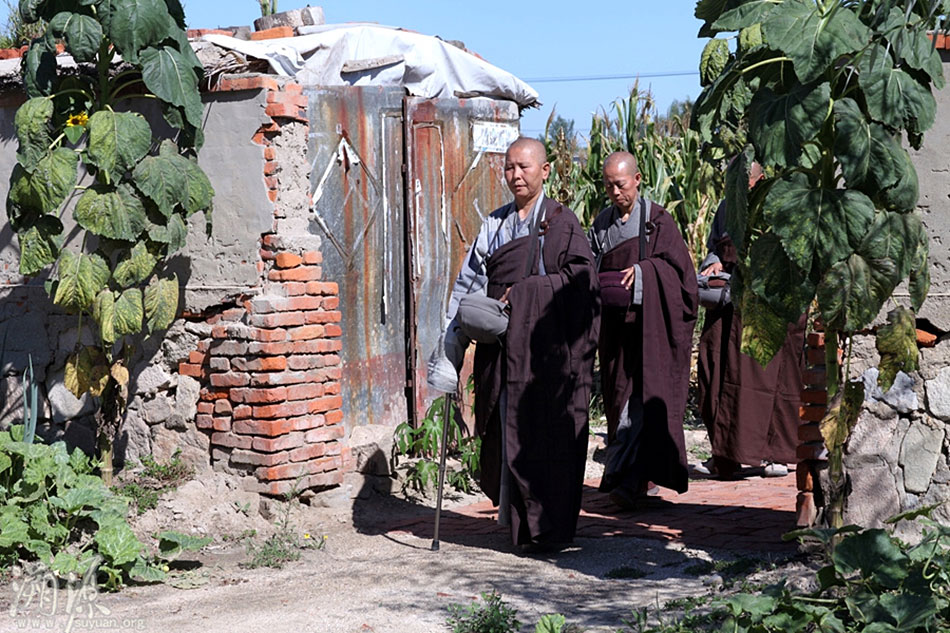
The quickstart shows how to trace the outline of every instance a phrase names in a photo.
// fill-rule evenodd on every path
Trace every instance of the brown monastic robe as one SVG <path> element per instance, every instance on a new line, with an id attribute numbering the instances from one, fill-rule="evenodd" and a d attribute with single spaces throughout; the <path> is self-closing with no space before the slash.
<path id="1" fill-rule="evenodd" d="M 742 325 L 741 319 L 730 302 L 721 308 L 707 310 L 700 340 L 698 377 L 700 414 L 708 430 L 713 456 L 726 459 L 736 464 L 757 465 L 762 461 L 787 463 L 796 462 L 804 355 L 805 314 L 794 324 L 789 324 L 786 340 L 781 349 L 765 368 L 740 350 Z M 714 250 L 727 272 L 733 273 L 736 262 L 735 248 L 730 238 L 725 234 L 715 241 Z"/>
<path id="2" fill-rule="evenodd" d="M 537 249 L 531 275 L 523 278 L 531 237 L 522 237 L 504 244 L 487 261 L 488 296 L 499 299 L 511 284 L 508 299 L 512 310 L 504 344 L 477 344 L 474 362 L 476 432 L 482 437 L 480 486 L 496 505 L 499 501 L 501 464 L 501 432 L 505 435 L 511 479 L 510 503 L 512 539 L 515 544 L 569 542 L 573 538 L 580 509 L 588 439 L 588 409 L 599 322 L 599 294 L 590 246 L 572 210 L 548 198 L 543 203 L 546 221 L 542 222 L 544 275 L 538 275 Z M 500 402 L 506 401 L 505 424 L 501 429 Z"/>
<path id="3" fill-rule="evenodd" d="M 642 277 L 642 304 L 625 308 L 603 307 L 599 348 L 601 374 L 609 442 L 618 440 L 617 430 L 626 406 L 638 397 L 643 407 L 642 425 L 624 438 L 623 461 L 605 471 L 600 490 L 608 491 L 620 485 L 635 495 L 650 481 L 683 493 L 688 489 L 688 477 L 683 426 L 688 390 L 691 346 L 698 305 L 696 276 L 692 258 L 673 218 L 660 205 L 648 204 L 651 209 L 647 230 L 646 254 L 639 258 L 639 238 L 627 239 L 606 252 L 601 260 L 600 271 L 619 271 L 639 263 Z"/>

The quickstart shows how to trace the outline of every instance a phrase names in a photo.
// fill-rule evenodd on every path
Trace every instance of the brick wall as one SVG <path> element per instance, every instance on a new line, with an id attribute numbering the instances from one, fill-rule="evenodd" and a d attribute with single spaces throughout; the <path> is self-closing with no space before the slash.
<path id="1" fill-rule="evenodd" d="M 802 404 L 800 408 L 801 424 L 798 431 L 799 444 L 797 455 L 799 461 L 796 470 L 798 493 L 796 503 L 796 524 L 801 527 L 811 526 L 815 524 L 821 503 L 820 492 L 815 485 L 820 471 L 827 466 L 827 454 L 821 434 L 819 424 L 827 409 L 827 384 L 825 362 L 825 347 L 824 334 L 820 332 L 807 333 L 806 344 L 806 369 L 803 374 Z"/>
<path id="2" fill-rule="evenodd" d="M 308 192 L 308 181 L 299 174 L 300 155 L 287 147 L 307 145 L 307 102 L 300 85 L 267 76 L 227 76 L 216 83 L 216 91 L 267 90 L 265 124 L 250 133 L 252 141 L 262 146 L 263 158 L 262 182 L 274 207 L 274 232 L 262 235 L 259 261 L 260 285 L 238 301 L 238 305 L 213 315 L 189 315 L 211 325 L 211 336 L 200 342 L 187 361 L 180 364 L 178 373 L 195 377 L 202 383 L 196 426 L 210 436 L 214 468 L 248 475 L 245 487 L 264 494 L 281 495 L 293 489 L 322 488 L 341 484 L 348 454 L 341 443 L 344 433 L 340 383 L 341 317 L 337 284 L 323 279 L 319 237 L 293 234 L 295 225 L 287 219 L 304 218 L 310 210 L 300 203 L 300 191 Z"/>

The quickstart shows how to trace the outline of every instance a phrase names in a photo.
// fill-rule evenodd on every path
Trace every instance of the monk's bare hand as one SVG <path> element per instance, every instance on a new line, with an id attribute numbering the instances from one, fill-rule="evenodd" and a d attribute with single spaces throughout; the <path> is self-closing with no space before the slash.
<path id="1" fill-rule="evenodd" d="M 723 266 L 721 262 L 715 262 L 700 272 L 701 275 L 706 276 L 714 275 L 719 273 L 723 271 Z"/>
<path id="2" fill-rule="evenodd" d="M 621 281 L 621 283 L 625 288 L 629 290 L 635 281 L 636 271 L 635 267 L 633 266 L 623 270 L 624 275 Z"/>
<path id="3" fill-rule="evenodd" d="M 500 300 L 503 303 L 508 303 L 508 296 L 510 292 L 511 288 L 511 286 L 509 286 L 505 291 Z"/>

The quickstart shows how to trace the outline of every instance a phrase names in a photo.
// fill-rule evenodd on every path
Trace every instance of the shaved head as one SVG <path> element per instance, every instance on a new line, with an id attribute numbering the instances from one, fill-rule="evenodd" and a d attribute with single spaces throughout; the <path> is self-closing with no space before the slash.
<path id="1" fill-rule="evenodd" d="M 603 169 L 605 173 L 609 170 L 618 170 L 622 173 L 632 176 L 639 172 L 637 161 L 634 155 L 625 151 L 618 151 L 610 154 L 605 161 Z"/>
<path id="2" fill-rule="evenodd" d="M 512 143 L 507 150 L 506 155 L 510 154 L 515 150 L 523 149 L 529 152 L 531 156 L 537 160 L 539 164 L 547 163 L 547 155 L 545 147 L 543 143 L 536 139 L 525 137 L 520 137 Z"/>

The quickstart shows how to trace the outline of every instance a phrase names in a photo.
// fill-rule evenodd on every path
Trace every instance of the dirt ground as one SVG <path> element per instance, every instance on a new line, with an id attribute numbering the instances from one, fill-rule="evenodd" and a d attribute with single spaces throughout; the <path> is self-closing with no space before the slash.
<path id="1" fill-rule="evenodd" d="M 433 498 L 415 498 L 400 493 L 397 482 L 391 495 L 378 493 L 381 481 L 366 480 L 351 500 L 343 491 L 287 506 L 273 501 L 252 509 L 254 500 L 223 475 L 189 482 L 163 497 L 158 508 L 141 516 L 133 527 L 143 535 L 167 528 L 210 536 L 214 541 L 197 555 L 186 556 L 171 568 L 168 583 L 128 587 L 115 594 L 59 591 L 56 606 L 35 601 L 26 608 L 16 580 L 0 585 L 0 631 L 143 631 L 189 633 L 264 631 L 268 633 L 430 633 L 450 631 L 446 623 L 449 604 L 468 604 L 484 592 L 495 590 L 516 610 L 524 631 L 532 631 L 541 615 L 559 613 L 588 633 L 637 630 L 624 624 L 639 607 L 668 618 L 674 609 L 661 610 L 667 601 L 737 590 L 743 581 L 761 583 L 788 576 L 801 583 L 808 566 L 798 557 L 777 562 L 756 552 L 724 552 L 688 548 L 675 542 L 621 537 L 577 539 L 573 547 L 559 554 L 527 556 L 515 551 L 505 534 L 443 534 L 438 551 L 431 551 L 431 540 L 388 528 L 401 522 L 433 515 Z M 286 563 L 282 569 L 242 567 L 249 560 L 246 533 L 257 531 L 251 542 L 260 542 L 286 520 L 304 544 L 323 544 L 323 548 L 302 548 L 300 561 Z M 445 500 L 446 511 L 481 500 L 481 495 L 451 495 Z M 704 433 L 692 430 L 688 435 L 693 460 L 704 455 Z M 734 561 L 735 574 L 718 573 L 714 561 Z M 588 476 L 596 476 L 601 466 L 596 458 L 589 459 Z M 592 436 L 591 455 L 596 456 L 603 434 Z"/>

